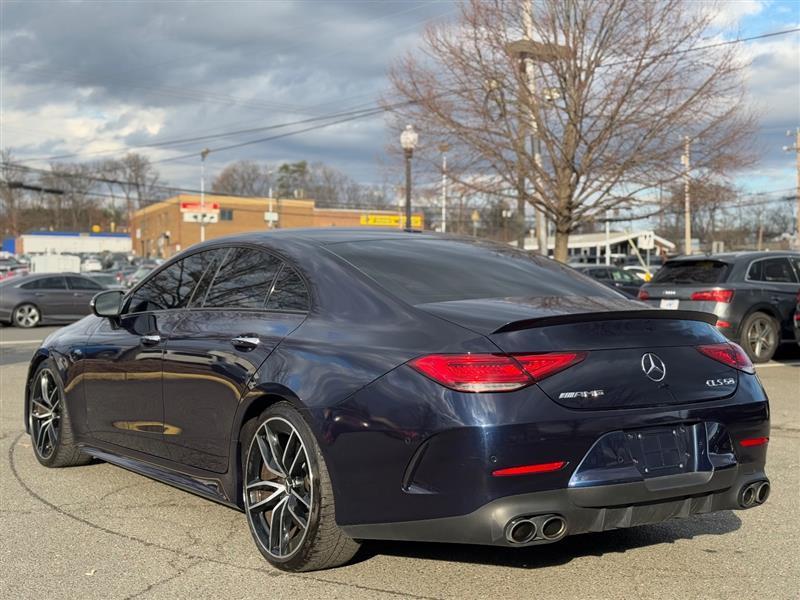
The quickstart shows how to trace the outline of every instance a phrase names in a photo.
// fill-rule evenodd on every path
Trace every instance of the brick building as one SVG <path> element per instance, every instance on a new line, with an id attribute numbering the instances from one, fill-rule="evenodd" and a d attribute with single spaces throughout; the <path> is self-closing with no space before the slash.
<path id="1" fill-rule="evenodd" d="M 278 218 L 270 224 L 276 228 L 341 227 L 375 226 L 400 227 L 401 215 L 400 211 L 317 208 L 313 199 L 284 199 L 248 198 L 207 194 L 205 200 L 206 216 L 205 236 L 207 240 L 232 234 L 269 229 L 268 214 L 271 208 L 272 218 Z M 200 241 L 199 205 L 200 195 L 182 194 L 135 211 L 131 229 L 133 250 L 137 255 L 149 257 L 168 257 Z M 416 228 L 423 228 L 422 214 L 413 214 L 412 225 Z"/>

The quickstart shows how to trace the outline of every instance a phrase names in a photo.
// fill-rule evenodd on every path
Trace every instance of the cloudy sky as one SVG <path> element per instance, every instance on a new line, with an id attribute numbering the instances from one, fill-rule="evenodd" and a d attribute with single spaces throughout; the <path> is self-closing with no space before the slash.
<path id="1" fill-rule="evenodd" d="M 453 0 L 414 0 L 198 2 L 156 1 L 57 2 L 1 0 L 1 100 L 0 147 L 11 150 L 18 159 L 37 159 L 76 154 L 68 160 L 92 160 L 119 155 L 134 147 L 157 162 L 163 178 L 173 184 L 197 187 L 199 157 L 179 158 L 208 146 L 212 148 L 282 133 L 289 129 L 267 130 L 173 147 L 147 148 L 146 144 L 244 129 L 264 127 L 374 106 L 375 99 L 386 89 L 386 70 L 392 61 L 417 44 L 424 25 L 455 16 Z M 781 151 L 787 130 L 800 125 L 800 33 L 745 43 L 742 50 L 751 61 L 746 98 L 761 114 L 761 131 L 753 142 L 763 157 L 756 169 L 739 175 L 736 182 L 753 191 L 789 188 L 794 185 L 793 157 Z M 210 155 L 207 162 L 211 177 L 230 161 L 245 158 L 267 161 L 320 160 L 338 168 L 362 183 L 378 183 L 385 173 L 387 135 L 384 119 L 381 115 Z M 726 3 L 719 23 L 723 37 L 730 40 L 800 26 L 800 0 L 733 0 Z M 32 166 L 47 165 L 46 159 L 27 163 Z"/>

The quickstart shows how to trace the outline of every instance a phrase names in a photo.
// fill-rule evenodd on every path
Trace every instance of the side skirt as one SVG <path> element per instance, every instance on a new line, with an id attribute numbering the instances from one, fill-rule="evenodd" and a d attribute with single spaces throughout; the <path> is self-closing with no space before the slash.
<path id="1" fill-rule="evenodd" d="M 241 511 L 240 507 L 233 501 L 229 499 L 222 485 L 218 480 L 190 475 L 173 470 L 166 467 L 94 447 L 84 445 L 80 449 L 87 454 L 102 461 L 124 468 L 133 472 L 205 498 L 235 509 Z"/>

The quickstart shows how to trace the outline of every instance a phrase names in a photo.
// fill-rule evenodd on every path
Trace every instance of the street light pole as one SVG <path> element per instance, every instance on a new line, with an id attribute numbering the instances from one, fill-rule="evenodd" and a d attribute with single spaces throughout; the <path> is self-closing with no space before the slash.
<path id="1" fill-rule="evenodd" d="M 540 174 L 542 170 L 542 163 L 538 127 L 535 116 L 536 104 L 535 69 L 535 61 L 546 62 L 570 57 L 571 51 L 569 47 L 557 44 L 534 41 L 533 5 L 532 0 L 526 0 L 521 3 L 523 26 L 523 39 L 509 43 L 506 48 L 510 53 L 519 57 L 524 90 L 520 95 L 521 108 L 525 109 L 523 97 L 527 97 L 528 107 L 520 125 L 522 131 L 528 131 L 535 170 L 531 183 L 534 189 L 533 194 L 540 202 L 534 202 L 536 224 L 535 229 L 540 253 L 548 256 L 547 239 L 547 225 L 543 208 L 544 198 L 539 197 L 538 191 L 541 187 L 540 182 Z M 520 167 L 520 199 L 518 199 L 518 210 L 523 211 L 522 217 L 524 222 L 525 195 L 524 173 Z M 524 234 L 519 241 L 524 242 Z"/>
<path id="2" fill-rule="evenodd" d="M 797 206 L 796 215 L 795 247 L 800 251 L 800 127 L 797 127 L 795 134 L 796 138 L 793 146 L 784 146 L 782 150 L 789 152 L 794 151 L 796 154 L 797 183 L 796 181 L 796 202 Z M 786 131 L 788 137 L 792 135 L 791 130 Z"/>
<path id="3" fill-rule="evenodd" d="M 691 142 L 689 136 L 685 136 L 684 145 L 684 153 L 682 157 L 682 163 L 684 167 L 684 228 L 685 238 L 684 242 L 685 248 L 684 250 L 686 255 L 692 255 L 692 250 L 691 211 L 690 186 L 690 172 L 691 168 L 690 147 Z"/>
<path id="4" fill-rule="evenodd" d="M 441 200 L 442 204 L 441 209 L 441 232 L 446 233 L 447 189 L 447 153 L 449 149 L 448 144 L 444 143 L 438 147 L 442 154 L 442 179 Z"/>
<path id="5" fill-rule="evenodd" d="M 210 151 L 207 147 L 200 152 L 201 160 L 201 168 L 200 197 L 200 241 L 205 242 L 205 190 L 204 192 L 205 184 L 205 161 Z"/>
<path id="6" fill-rule="evenodd" d="M 406 182 L 405 195 L 405 229 L 412 229 L 411 208 L 411 160 L 413 156 L 413 152 L 418 142 L 418 135 L 412 125 L 407 125 L 401 134 L 400 139 L 401 145 L 404 151 L 405 161 Z"/>

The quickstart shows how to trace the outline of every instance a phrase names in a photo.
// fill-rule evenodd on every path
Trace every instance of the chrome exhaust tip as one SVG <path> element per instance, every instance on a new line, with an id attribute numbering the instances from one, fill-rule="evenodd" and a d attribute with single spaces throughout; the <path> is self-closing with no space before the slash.
<path id="1" fill-rule="evenodd" d="M 749 484 L 744 487 L 740 493 L 740 505 L 745 508 L 749 508 L 755 505 L 757 498 L 756 484 Z"/>
<path id="2" fill-rule="evenodd" d="M 527 518 L 518 518 L 510 521 L 507 525 L 505 531 L 505 536 L 507 541 L 512 544 L 524 544 L 529 542 L 535 538 L 537 530 L 536 524 L 531 520 Z"/>
<path id="3" fill-rule="evenodd" d="M 541 530 L 541 534 L 543 538 L 549 541 L 554 541 L 563 537 L 566 533 L 567 527 L 565 519 L 557 514 L 546 519 L 542 525 Z"/>
<path id="4" fill-rule="evenodd" d="M 771 489 L 769 482 L 764 481 L 759 484 L 756 488 L 756 503 L 761 504 L 765 502 L 769 496 Z"/>

